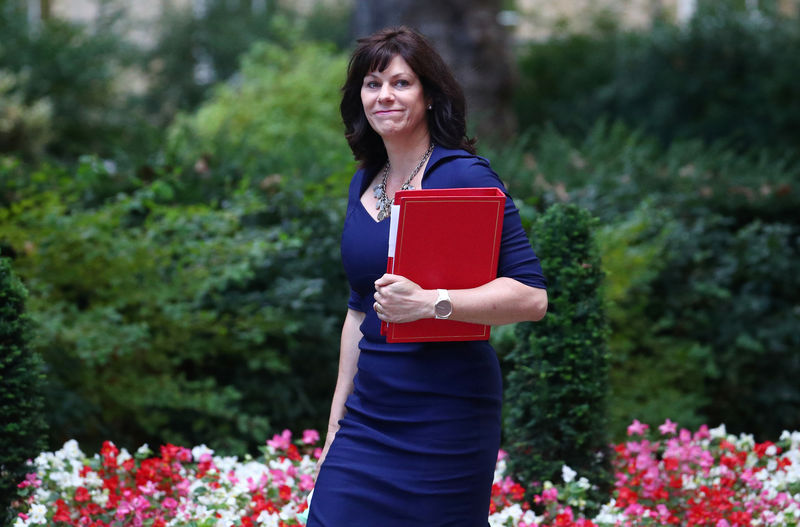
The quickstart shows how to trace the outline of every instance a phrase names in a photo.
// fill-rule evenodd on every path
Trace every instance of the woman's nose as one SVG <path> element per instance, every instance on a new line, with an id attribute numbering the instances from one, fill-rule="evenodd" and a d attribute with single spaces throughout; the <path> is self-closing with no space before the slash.
<path id="1" fill-rule="evenodd" d="M 393 98 L 393 94 L 390 86 L 385 84 L 381 87 L 378 98 L 378 102 L 383 103 L 389 101 Z"/>

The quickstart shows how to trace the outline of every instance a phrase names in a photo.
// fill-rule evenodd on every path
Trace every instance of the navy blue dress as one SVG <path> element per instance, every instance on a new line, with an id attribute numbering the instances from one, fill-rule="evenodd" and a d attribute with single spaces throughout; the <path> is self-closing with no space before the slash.
<path id="1" fill-rule="evenodd" d="M 488 341 L 388 344 L 379 332 L 380 322 L 373 308 L 374 283 L 386 270 L 389 221 L 376 222 L 359 201 L 375 174 L 359 170 L 352 179 L 341 243 L 342 260 L 352 290 L 348 307 L 365 313 L 354 390 L 345 403 L 347 411 L 319 473 L 310 507 L 308 527 L 486 527 L 493 474 L 500 440 L 502 384 L 498 359 Z M 423 177 L 422 188 L 497 187 L 506 190 L 485 159 L 457 150 L 435 147 Z M 523 230 L 516 206 L 507 198 L 497 276 L 507 276 L 534 287 L 546 287 L 538 261 Z"/>

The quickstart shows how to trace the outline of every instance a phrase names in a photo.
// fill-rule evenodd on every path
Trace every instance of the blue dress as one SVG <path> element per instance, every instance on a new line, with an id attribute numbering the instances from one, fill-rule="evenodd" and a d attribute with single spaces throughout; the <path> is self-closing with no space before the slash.
<path id="1" fill-rule="evenodd" d="M 499 361 L 487 341 L 389 344 L 380 334 L 380 322 L 373 308 L 374 283 L 386 270 L 389 221 L 375 222 L 359 200 L 375 175 L 360 169 L 352 179 L 341 243 L 342 260 L 352 290 L 348 307 L 365 313 L 353 393 L 346 399 L 346 413 L 320 471 L 309 511 L 308 527 L 486 527 L 492 482 L 501 433 L 502 384 Z M 449 150 L 436 146 L 423 176 L 422 188 L 492 187 L 505 188 L 486 160 L 460 150 Z M 519 214 L 511 199 L 507 198 L 497 276 L 508 276 L 533 287 L 546 288 L 540 265 L 521 226 Z"/>

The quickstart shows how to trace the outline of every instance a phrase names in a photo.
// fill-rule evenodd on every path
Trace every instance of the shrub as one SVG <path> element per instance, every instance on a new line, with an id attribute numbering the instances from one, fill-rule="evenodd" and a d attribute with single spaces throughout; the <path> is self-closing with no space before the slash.
<path id="1" fill-rule="evenodd" d="M 14 274 L 8 258 L 0 258 L 0 519 L 5 524 L 6 511 L 12 498 L 16 493 L 16 486 L 23 478 L 26 470 L 25 461 L 36 456 L 44 444 L 45 425 L 43 417 L 43 401 L 41 393 L 42 372 L 40 359 L 29 347 L 29 318 L 25 311 L 26 289 Z"/>
<path id="2" fill-rule="evenodd" d="M 798 254 L 796 210 L 800 207 L 800 166 L 756 151 L 744 156 L 722 146 L 708 147 L 700 141 L 675 141 L 667 148 L 651 137 L 620 124 L 599 123 L 580 141 L 548 128 L 527 145 L 510 145 L 505 151 L 518 151 L 524 160 L 513 170 L 503 172 L 529 221 L 537 208 L 568 200 L 588 209 L 603 222 L 597 236 L 608 277 L 606 298 L 611 329 L 611 413 L 614 438 L 621 439 L 626 421 L 636 418 L 656 424 L 667 416 L 678 417 L 690 427 L 704 421 L 729 423 L 733 430 L 754 432 L 759 437 L 773 437 L 795 423 L 797 364 L 786 355 L 796 348 L 796 299 L 800 297 L 800 286 L 788 266 Z"/>
<path id="3" fill-rule="evenodd" d="M 27 104 L 20 92 L 14 92 L 14 88 L 20 83 L 17 75 L 0 69 L 0 152 L 7 152 L 16 151 L 24 155 L 30 156 L 41 155 L 50 139 L 52 108 L 49 100 L 45 98 Z"/>
<path id="4" fill-rule="evenodd" d="M 634 128 L 640 128 L 668 143 L 675 138 L 696 138 L 710 143 L 721 141 L 740 151 L 768 147 L 780 152 L 797 144 L 800 139 L 800 103 L 797 98 L 800 82 L 794 72 L 800 69 L 800 58 L 794 51 L 800 43 L 800 34 L 796 19 L 777 16 L 754 17 L 735 9 L 709 2 L 709 7 L 702 7 L 686 28 L 658 22 L 649 32 L 607 32 L 594 35 L 569 35 L 529 45 L 520 52 L 521 79 L 515 99 L 522 128 L 550 123 L 578 138 L 601 117 L 622 120 Z"/>
<path id="5" fill-rule="evenodd" d="M 553 205 L 535 223 L 530 235 L 536 251 L 543 258 L 543 269 L 548 281 L 549 308 L 546 317 L 536 325 L 525 323 L 517 326 L 518 346 L 506 357 L 514 367 L 508 376 L 506 392 L 507 412 L 505 427 L 512 472 L 533 490 L 545 480 L 554 480 L 565 464 L 587 477 L 599 487 L 593 497 L 599 504 L 601 493 L 607 491 L 611 476 L 606 428 L 607 372 L 607 328 L 600 289 L 603 277 L 594 237 L 594 221 L 588 212 L 573 205 Z"/>
<path id="6" fill-rule="evenodd" d="M 46 146 L 46 153 L 71 161 L 87 151 L 109 157 L 124 145 L 130 149 L 137 148 L 138 142 L 129 137 L 140 138 L 144 123 L 137 121 L 136 114 L 126 111 L 129 85 L 118 81 L 132 62 L 131 49 L 117 36 L 118 24 L 114 23 L 111 16 L 98 20 L 94 30 L 90 31 L 83 26 L 54 18 L 43 21 L 35 28 L 30 26 L 24 7 L 20 3 L 4 2 L 0 12 L 0 34 L 4 35 L 0 47 L 0 69 L 17 76 L 14 88 L 2 97 L 20 98 L 23 106 L 35 107 L 45 100 L 51 109 L 47 135 L 36 134 L 18 138 L 22 142 L 0 145 L 10 151 L 37 153 L 40 146 Z"/>
<path id="7" fill-rule="evenodd" d="M 345 203 L 332 199 L 322 202 L 306 200 L 300 190 L 276 186 L 257 191 L 247 190 L 227 196 L 222 207 L 174 204 L 172 186 L 161 180 L 87 210 L 77 206 L 71 191 L 61 188 L 61 194 L 43 189 L 0 210 L 4 250 L 16 253 L 20 272 L 34 293 L 29 310 L 40 328 L 32 347 L 42 353 L 51 372 L 48 396 L 53 407 L 49 415 L 53 443 L 74 437 L 93 445 L 112 435 L 122 444 L 162 441 L 210 443 L 223 450 L 241 452 L 264 438 L 273 426 L 324 424 L 334 381 L 340 322 L 346 300 L 346 284 L 339 260 L 337 239 Z"/>
<path id="8" fill-rule="evenodd" d="M 250 177 L 255 184 L 274 174 L 286 178 L 289 185 L 298 186 L 324 181 L 332 174 L 339 176 L 333 182 L 333 191 L 344 195 L 353 168 L 352 155 L 345 140 L 338 110 L 340 85 L 346 68 L 346 57 L 325 45 L 306 43 L 288 49 L 272 44 L 258 43 L 244 57 L 239 81 L 235 84 L 219 85 L 211 99 L 193 114 L 180 116 L 169 131 L 169 148 L 172 156 L 183 164 L 192 165 L 198 160 L 209 166 L 210 171 L 199 175 L 203 186 L 229 188 L 237 186 L 242 177 Z"/>

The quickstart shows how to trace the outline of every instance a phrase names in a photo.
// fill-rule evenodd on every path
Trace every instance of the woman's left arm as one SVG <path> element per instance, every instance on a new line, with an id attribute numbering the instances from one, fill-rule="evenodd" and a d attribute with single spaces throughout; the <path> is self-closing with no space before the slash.
<path id="1" fill-rule="evenodd" d="M 537 321 L 544 317 L 548 304 L 546 290 L 529 286 L 509 277 L 499 277 L 477 288 L 448 290 L 453 310 L 449 319 L 466 322 L 493 325 L 500 325 L 524 321 Z M 386 274 L 376 281 L 375 306 L 379 318 L 384 321 L 397 323 L 408 322 L 424 318 L 435 318 L 434 305 L 438 297 L 437 289 L 429 290 L 423 289 L 415 283 L 399 275 Z"/>

